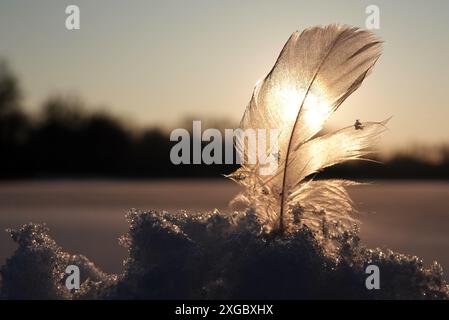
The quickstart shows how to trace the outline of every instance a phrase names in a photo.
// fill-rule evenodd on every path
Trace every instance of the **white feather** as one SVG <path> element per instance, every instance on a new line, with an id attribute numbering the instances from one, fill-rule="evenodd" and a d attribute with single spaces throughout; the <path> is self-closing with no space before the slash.
<path id="1" fill-rule="evenodd" d="M 259 174 L 260 163 L 252 164 L 245 163 L 229 177 L 245 186 L 244 199 L 253 206 L 260 222 L 264 224 L 267 230 L 288 231 L 298 225 L 304 224 L 315 230 L 324 232 L 324 221 L 330 221 L 334 224 L 344 224 L 355 221 L 350 215 L 353 211 L 352 203 L 344 188 L 349 182 L 333 181 L 304 182 L 305 178 L 325 168 L 348 160 L 359 159 L 369 154 L 371 144 L 384 131 L 386 121 L 377 123 L 363 123 L 363 129 L 357 130 L 353 126 L 317 138 L 313 138 L 322 128 L 325 122 L 347 97 L 358 88 L 381 54 L 381 43 L 372 32 L 352 27 L 339 25 L 330 25 L 325 27 L 316 27 L 293 33 L 285 45 L 271 71 L 263 80 L 258 82 L 240 124 L 241 129 L 279 129 L 279 135 L 274 147 L 278 150 L 279 168 L 270 176 L 263 176 Z M 243 154 L 243 159 L 248 158 L 248 152 L 255 152 L 246 147 L 245 142 L 237 140 L 236 149 Z M 299 209 L 301 213 L 300 217 L 294 218 Z M 326 213 L 325 219 L 316 212 Z"/>

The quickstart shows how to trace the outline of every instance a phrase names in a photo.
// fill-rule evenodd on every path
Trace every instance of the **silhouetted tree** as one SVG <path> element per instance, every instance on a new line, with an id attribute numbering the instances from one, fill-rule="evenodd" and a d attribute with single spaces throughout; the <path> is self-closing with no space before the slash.
<path id="1" fill-rule="evenodd" d="M 4 113 L 11 110 L 17 109 L 19 104 L 21 94 L 20 91 L 17 79 L 12 73 L 9 68 L 5 61 L 0 60 L 0 114 Z"/>
<path id="2" fill-rule="evenodd" d="M 29 134 L 30 122 L 28 118 L 23 112 L 20 107 L 21 90 L 18 81 L 4 61 L 0 61 L 0 164 L 1 176 L 10 177 L 26 175 L 26 171 L 20 169 L 26 155 L 24 148 Z"/>

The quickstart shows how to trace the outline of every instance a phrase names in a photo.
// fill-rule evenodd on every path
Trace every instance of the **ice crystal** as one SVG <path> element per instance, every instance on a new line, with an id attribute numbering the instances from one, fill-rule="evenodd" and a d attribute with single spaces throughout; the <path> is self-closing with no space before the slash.
<path id="1" fill-rule="evenodd" d="M 314 231 L 305 225 L 297 230 L 281 236 L 262 232 L 263 227 L 252 210 L 227 214 L 216 211 L 199 214 L 172 214 L 167 212 L 153 211 L 143 212 L 132 210 L 126 215 L 130 226 L 128 233 L 119 240 L 128 250 L 128 256 L 124 263 L 124 270 L 118 275 L 107 275 L 82 255 L 71 255 L 63 251 L 49 235 L 45 225 L 27 224 L 17 230 L 8 230 L 19 247 L 0 270 L 2 281 L 0 292 L 2 299 L 267 299 L 355 298 L 362 299 L 446 299 L 449 293 L 441 268 L 436 262 L 427 268 L 419 258 L 396 253 L 390 250 L 368 249 L 361 244 L 356 229 L 343 232 L 334 238 L 338 243 L 338 254 L 328 254 Z M 365 286 L 365 267 L 370 264 L 376 264 L 381 271 L 381 290 L 367 290 Z M 69 291 L 64 285 L 66 275 L 64 271 L 70 263 L 81 268 L 81 289 Z"/>

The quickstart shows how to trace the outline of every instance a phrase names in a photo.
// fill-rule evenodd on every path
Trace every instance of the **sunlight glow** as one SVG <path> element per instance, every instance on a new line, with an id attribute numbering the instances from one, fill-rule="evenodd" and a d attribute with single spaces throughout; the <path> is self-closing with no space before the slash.
<path id="1" fill-rule="evenodd" d="M 323 119 L 326 119 L 332 109 L 330 104 L 323 94 L 318 94 L 311 92 L 309 92 L 303 106 L 302 115 L 304 117 L 305 121 L 311 129 L 320 129 L 323 123 Z M 286 86 L 279 89 L 277 97 L 281 116 L 285 122 L 293 125 L 305 94 L 305 91 L 301 89 L 299 90 L 292 86 Z"/>
<path id="2" fill-rule="evenodd" d="M 280 89 L 277 97 L 279 100 L 280 112 L 282 117 L 284 121 L 289 123 L 292 122 L 292 125 L 296 117 L 302 100 L 304 96 L 304 90 L 299 91 L 297 88 L 290 86 L 286 86 L 281 88 Z"/>
<path id="3" fill-rule="evenodd" d="M 331 106 L 326 98 L 322 95 L 317 95 L 309 93 L 307 97 L 304 105 L 303 114 L 305 121 L 309 126 L 313 130 L 320 130 L 323 123 L 328 117 L 331 111 Z"/>

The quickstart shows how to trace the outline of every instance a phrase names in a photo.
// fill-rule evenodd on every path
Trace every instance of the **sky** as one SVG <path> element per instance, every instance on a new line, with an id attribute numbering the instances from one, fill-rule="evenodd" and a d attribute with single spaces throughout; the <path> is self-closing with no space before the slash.
<path id="1" fill-rule="evenodd" d="M 393 116 L 389 124 L 390 129 L 383 142 L 384 148 L 402 148 L 414 143 L 435 144 L 449 142 L 449 103 L 447 97 L 449 86 L 449 1 L 397 1 L 345 1 L 181 0 L 177 1 L 59 0 L 1 0 L 0 5 L 0 57 L 5 59 L 21 81 L 26 109 L 35 113 L 50 95 L 66 95 L 79 96 L 92 108 L 104 110 L 121 117 L 138 126 L 158 125 L 170 128 L 177 126 L 186 116 L 200 119 L 225 118 L 238 123 L 249 100 L 255 83 L 271 69 L 282 47 L 292 32 L 316 25 L 341 23 L 364 27 L 367 16 L 365 10 L 368 5 L 375 4 L 380 8 L 380 30 L 373 30 L 385 41 L 383 53 L 373 72 L 356 92 L 346 100 L 331 120 L 331 125 L 336 128 L 353 124 L 355 119 L 377 121 Z M 65 27 L 65 8 L 72 4 L 78 5 L 81 13 L 81 30 L 68 31 Z"/>

